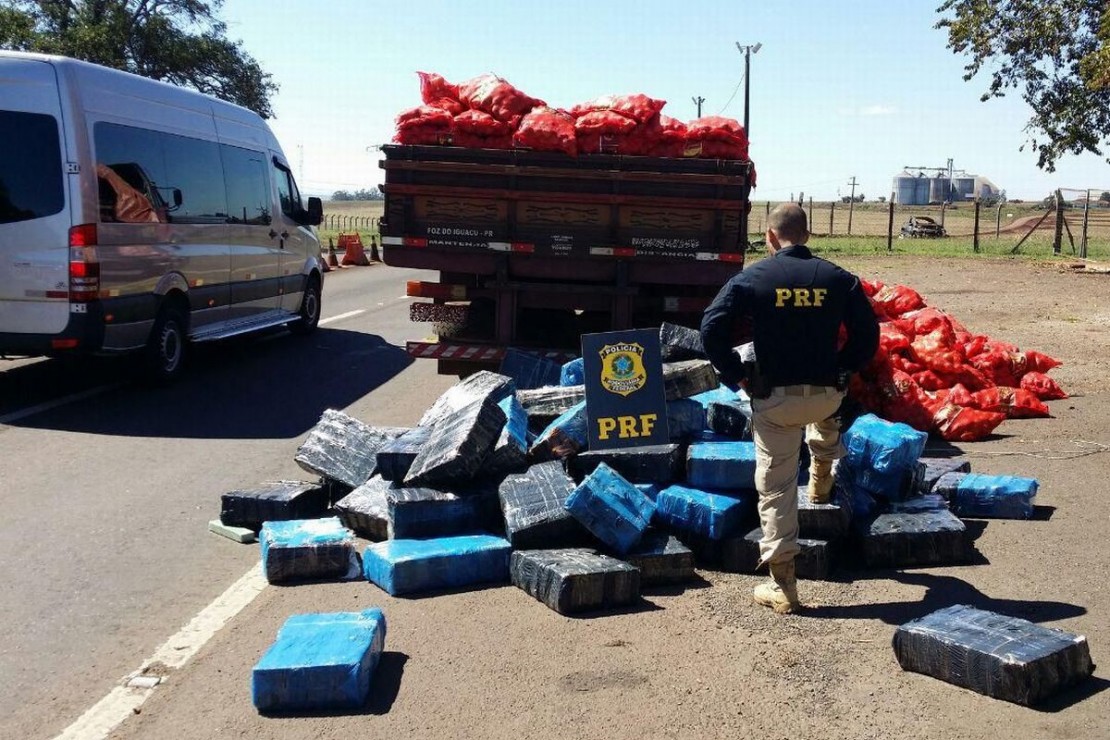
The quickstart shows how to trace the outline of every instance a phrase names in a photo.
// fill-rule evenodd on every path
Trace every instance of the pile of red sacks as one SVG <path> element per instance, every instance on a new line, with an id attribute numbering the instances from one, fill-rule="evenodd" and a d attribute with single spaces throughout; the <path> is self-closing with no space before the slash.
<path id="1" fill-rule="evenodd" d="M 438 74 L 419 72 L 423 104 L 398 115 L 395 143 L 443 145 L 492 149 L 522 148 L 565 153 L 572 156 L 582 153 L 611 153 L 649 156 L 748 159 L 748 140 L 743 126 L 733 119 L 710 115 L 687 124 L 661 114 L 666 102 L 640 94 L 606 96 L 572 107 L 569 111 L 550 107 L 543 101 L 528 96 L 503 79 L 487 74 L 461 84 L 451 84 Z"/>
<path id="2" fill-rule="evenodd" d="M 974 441 L 985 438 L 1006 419 L 1050 416 L 1045 400 L 1067 398 L 1067 394 L 1045 373 L 1062 363 L 1037 351 L 1021 351 L 1014 345 L 968 331 L 958 320 L 937 309 L 928 307 L 920 294 L 905 285 L 886 286 L 879 282 L 861 281 L 880 322 L 880 346 L 870 365 L 853 379 L 849 394 L 865 408 L 890 421 L 903 422 L 919 430 L 936 433 L 948 441 Z"/>

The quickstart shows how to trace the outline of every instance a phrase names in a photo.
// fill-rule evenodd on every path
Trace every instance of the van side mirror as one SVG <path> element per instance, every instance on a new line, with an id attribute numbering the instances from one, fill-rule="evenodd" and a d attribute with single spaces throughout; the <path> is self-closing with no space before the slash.
<path id="1" fill-rule="evenodd" d="M 321 198 L 317 197 L 309 197 L 307 201 L 307 219 L 308 225 L 317 226 L 323 221 L 323 211 Z"/>
<path id="2" fill-rule="evenodd" d="M 175 209 L 180 208 L 183 202 L 183 197 L 181 189 L 177 188 L 173 188 L 172 193 L 173 206 Z"/>

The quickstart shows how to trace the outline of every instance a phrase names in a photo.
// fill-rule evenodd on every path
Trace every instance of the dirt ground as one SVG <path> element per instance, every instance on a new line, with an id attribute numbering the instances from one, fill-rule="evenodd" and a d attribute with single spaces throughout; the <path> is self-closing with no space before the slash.
<path id="1" fill-rule="evenodd" d="M 883 572 L 843 572 L 839 583 L 802 582 L 802 598 L 812 608 L 783 618 L 750 603 L 754 577 L 700 571 L 705 582 L 681 589 L 647 592 L 640 608 L 613 615 L 577 619 L 561 617 L 513 587 L 395 600 L 366 582 L 268 588 L 185 668 L 172 676 L 114 738 L 510 738 L 945 738 L 1110 738 L 1110 592 L 1110 555 L 1104 540 L 1110 520 L 1110 454 L 1077 455 L 1110 444 L 1110 275 L 1082 275 L 1021 261 L 928 260 L 902 257 L 844 260 L 862 276 L 915 286 L 931 304 L 951 312 L 971 328 L 1061 358 L 1066 364 L 1052 373 L 1073 397 L 1051 403 L 1053 419 L 1005 422 L 990 441 L 961 445 L 976 471 L 1037 477 L 1044 515 L 1035 520 L 974 522 L 982 565 Z M 899 669 L 890 644 L 896 625 L 949 604 L 971 604 L 1087 635 L 1098 670 L 1088 683 L 1038 709 L 1022 708 Z M 357 714 L 268 718 L 259 716 L 250 702 L 250 671 L 288 615 L 307 611 L 352 610 L 381 605 L 389 622 L 386 648 L 366 711 Z"/>

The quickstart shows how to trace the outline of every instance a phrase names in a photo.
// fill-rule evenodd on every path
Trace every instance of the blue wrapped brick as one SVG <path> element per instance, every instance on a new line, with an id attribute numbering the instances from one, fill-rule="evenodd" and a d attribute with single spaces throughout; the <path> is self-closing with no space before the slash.
<path id="1" fill-rule="evenodd" d="M 365 705 L 371 688 L 373 674 L 383 651 L 386 632 L 386 619 L 381 609 L 370 609 L 360 612 L 294 615 L 281 628 L 275 641 L 252 670 L 252 700 L 256 708 L 263 713 L 344 709 L 356 709 Z"/>
<path id="2" fill-rule="evenodd" d="M 262 564 L 265 577 L 271 583 L 284 583 L 301 580 L 337 578 L 343 577 L 348 572 L 354 543 L 353 535 L 340 521 L 338 517 L 331 518 L 269 522 L 263 525 L 259 536 Z"/>
<path id="3" fill-rule="evenodd" d="M 533 463 L 565 458 L 587 448 L 588 444 L 588 421 L 586 401 L 584 400 L 573 406 L 553 420 L 536 438 L 529 453 Z"/>
<path id="4" fill-rule="evenodd" d="M 1014 476 L 952 473 L 941 479 L 956 485 L 948 494 L 950 508 L 958 516 L 968 518 L 1030 519 L 1034 512 L 1034 502 L 1038 489 L 1037 479 Z"/>
<path id="5" fill-rule="evenodd" d="M 692 487 L 729 490 L 738 489 L 750 489 L 755 487 L 756 456 L 754 442 L 731 441 L 729 442 L 694 442 L 689 447 L 687 458 L 687 480 Z"/>
<path id="6" fill-rule="evenodd" d="M 528 416 L 516 395 L 512 394 L 497 403 L 505 416 L 506 422 L 499 437 L 484 463 L 481 475 L 487 477 L 497 477 L 512 473 L 517 473 L 527 469 L 527 454 L 529 446 L 528 435 Z"/>
<path id="7" fill-rule="evenodd" d="M 662 490 L 656 500 L 656 518 L 672 528 L 713 540 L 718 540 L 743 534 L 747 523 L 755 511 L 756 495 L 754 491 L 727 495 L 712 493 L 681 485 L 672 485 Z"/>
<path id="8" fill-rule="evenodd" d="M 590 475 L 586 477 L 565 502 L 564 507 L 595 536 L 619 553 L 625 553 L 637 544 L 650 523 L 656 506 L 650 498 L 604 463 L 600 463 Z"/>
<path id="9" fill-rule="evenodd" d="M 367 579 L 392 595 L 398 595 L 494 583 L 508 582 L 511 547 L 506 539 L 490 535 L 465 535 L 425 540 L 393 540 L 369 545 L 363 555 L 363 571 Z"/>
<path id="10" fill-rule="evenodd" d="M 583 358 L 577 358 L 564 364 L 561 369 L 559 385 L 564 386 L 573 386 L 585 384 L 584 363 Z"/>
<path id="11" fill-rule="evenodd" d="M 512 379 L 516 389 L 532 389 L 560 384 L 562 366 L 558 363 L 531 353 L 509 348 L 505 353 L 500 366 L 499 373 Z"/>
<path id="12" fill-rule="evenodd" d="M 752 413 L 749 399 L 742 391 L 738 393 L 724 386 L 693 396 L 704 408 L 706 413 L 706 425 L 710 430 L 734 439 L 751 439 L 751 419 Z"/>
<path id="13" fill-rule="evenodd" d="M 917 463 L 924 450 L 928 435 L 905 424 L 885 421 L 872 414 L 867 414 L 858 418 L 843 435 L 842 442 L 847 452 L 845 463 L 855 472 L 867 469 L 883 474 L 907 470 Z"/>
<path id="14" fill-rule="evenodd" d="M 706 417 L 705 406 L 690 398 L 667 401 L 667 416 L 670 441 L 675 442 L 687 441 L 706 430 Z"/>

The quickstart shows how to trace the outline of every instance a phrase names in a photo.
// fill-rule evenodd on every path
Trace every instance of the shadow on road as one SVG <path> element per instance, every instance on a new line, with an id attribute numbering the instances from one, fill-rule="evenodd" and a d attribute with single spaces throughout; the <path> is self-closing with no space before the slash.
<path id="1" fill-rule="evenodd" d="M 385 715 L 390 711 L 399 693 L 405 666 L 409 658 L 405 653 L 393 651 L 383 651 L 372 677 L 369 697 L 365 705 L 354 709 L 324 709 L 318 710 L 263 712 L 264 716 L 278 718 L 298 717 L 311 718 L 348 716 Z"/>
<path id="2" fill-rule="evenodd" d="M 988 596 L 964 580 L 952 576 L 897 571 L 885 573 L 886 577 L 903 584 L 925 587 L 926 593 L 920 600 L 849 605 L 827 605 L 806 609 L 802 614 L 807 617 L 849 619 L 877 619 L 889 625 L 900 625 L 946 607 L 962 604 L 1036 622 L 1048 622 L 1080 616 L 1088 612 L 1084 607 L 1063 602 L 1010 599 L 999 599 Z M 873 577 L 883 577 L 877 572 Z"/>
<path id="3" fill-rule="evenodd" d="M 321 328 L 308 338 L 288 337 L 284 331 L 269 337 L 228 341 L 195 347 L 184 377 L 169 387 L 151 388 L 136 383 L 130 367 L 113 361 L 97 368 L 97 373 L 113 367 L 119 375 L 112 380 L 126 384 L 110 392 L 11 422 L 15 426 L 117 436 L 226 439 L 292 438 L 308 432 L 326 408 L 344 408 L 401 373 L 412 361 L 403 348 L 390 344 L 380 337 L 355 331 Z M 37 364 L 5 373 L 0 379 L 0 396 L 6 397 L 31 380 L 26 375 L 43 369 Z M 49 372 L 63 374 L 53 382 L 65 383 L 65 370 L 51 367 Z M 69 372 L 78 372 L 78 367 L 70 364 Z M 53 393 L 55 398 L 73 391 Z"/>

